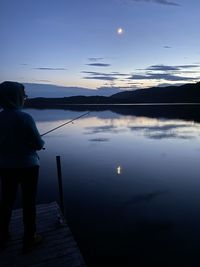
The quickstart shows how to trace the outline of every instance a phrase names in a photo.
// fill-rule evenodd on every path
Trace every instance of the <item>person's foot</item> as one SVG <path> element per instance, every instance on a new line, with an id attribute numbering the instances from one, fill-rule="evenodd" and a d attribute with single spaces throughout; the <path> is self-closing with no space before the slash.
<path id="1" fill-rule="evenodd" d="M 6 248 L 6 242 L 4 241 L 5 242 L 1 241 L 0 242 L 0 252 L 5 250 Z"/>
<path id="2" fill-rule="evenodd" d="M 2 251 L 6 249 L 7 242 L 11 239 L 10 233 L 9 232 L 6 234 L 4 234 L 0 236 L 0 251 Z"/>
<path id="3" fill-rule="evenodd" d="M 23 246 L 23 253 L 27 253 L 31 251 L 32 251 L 33 248 L 38 245 L 41 244 L 41 243 L 43 239 L 43 237 L 39 234 L 36 233 L 33 238 L 30 239 L 30 238 L 26 240 L 27 239 L 24 239 Z"/>

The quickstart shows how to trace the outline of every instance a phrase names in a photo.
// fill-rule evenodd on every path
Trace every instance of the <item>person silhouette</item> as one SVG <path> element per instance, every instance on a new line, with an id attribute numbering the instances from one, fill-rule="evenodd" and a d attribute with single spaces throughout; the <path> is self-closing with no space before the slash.
<path id="1" fill-rule="evenodd" d="M 9 226 L 18 187 L 21 186 L 24 230 L 23 243 L 23 251 L 26 252 L 30 251 L 34 246 L 42 241 L 42 237 L 36 231 L 36 196 L 39 171 L 39 158 L 36 151 L 42 149 L 44 145 L 44 141 L 42 140 L 34 120 L 32 116 L 22 110 L 26 97 L 24 84 L 8 81 L 6 81 L 0 84 L 0 106 L 3 110 L 0 113 L 0 175 L 1 189 L 0 212 L 0 243 L 1 249 L 5 249 L 9 236 Z"/>

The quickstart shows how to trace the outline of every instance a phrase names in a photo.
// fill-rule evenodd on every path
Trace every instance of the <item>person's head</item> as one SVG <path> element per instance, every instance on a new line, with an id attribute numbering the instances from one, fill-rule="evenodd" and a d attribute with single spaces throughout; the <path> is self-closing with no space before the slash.
<path id="1" fill-rule="evenodd" d="M 24 89 L 25 89 L 23 84 L 16 82 L 8 81 L 6 81 L 0 84 L 0 107 L 2 107 L 4 109 L 19 109 L 23 107 L 24 103 L 24 101 L 26 97 Z"/>

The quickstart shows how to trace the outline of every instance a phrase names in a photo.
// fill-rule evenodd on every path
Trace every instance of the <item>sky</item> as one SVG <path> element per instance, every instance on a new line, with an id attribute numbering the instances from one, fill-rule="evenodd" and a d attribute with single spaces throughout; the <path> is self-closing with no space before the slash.
<path id="1" fill-rule="evenodd" d="M 103 89 L 109 88 L 126 90 L 156 86 L 162 86 L 170 84 L 181 84 L 195 82 L 200 80 L 200 33 L 199 29 L 200 21 L 200 0 L 194 0 L 59 0 L 0 0 L 0 82 L 8 80 L 37 85 L 44 84 L 74 88 Z"/>

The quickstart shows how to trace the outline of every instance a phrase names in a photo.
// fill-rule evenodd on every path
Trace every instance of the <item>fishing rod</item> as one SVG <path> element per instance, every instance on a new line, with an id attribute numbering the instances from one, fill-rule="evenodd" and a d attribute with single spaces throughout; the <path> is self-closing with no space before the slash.
<path id="1" fill-rule="evenodd" d="M 79 116 L 64 123 L 46 132 L 41 135 L 42 138 L 45 134 L 46 135 L 51 132 L 54 131 L 59 128 L 62 127 L 67 124 L 71 123 L 76 120 L 80 118 L 89 114 L 91 112 L 87 112 Z"/>

